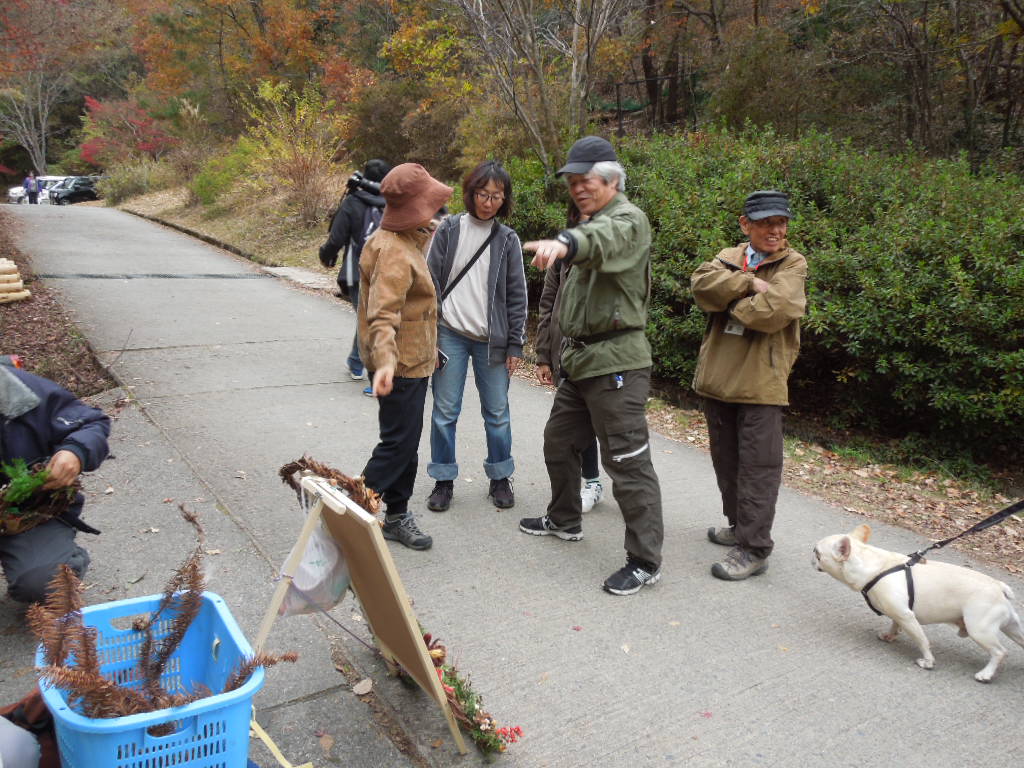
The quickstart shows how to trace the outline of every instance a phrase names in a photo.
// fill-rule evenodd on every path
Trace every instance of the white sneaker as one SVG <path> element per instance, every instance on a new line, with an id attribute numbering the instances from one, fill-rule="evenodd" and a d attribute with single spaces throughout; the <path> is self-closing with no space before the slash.
<path id="1" fill-rule="evenodd" d="M 595 505 L 600 502 L 603 495 L 603 486 L 599 480 L 587 481 L 581 492 L 582 512 L 586 513 L 592 510 Z"/>

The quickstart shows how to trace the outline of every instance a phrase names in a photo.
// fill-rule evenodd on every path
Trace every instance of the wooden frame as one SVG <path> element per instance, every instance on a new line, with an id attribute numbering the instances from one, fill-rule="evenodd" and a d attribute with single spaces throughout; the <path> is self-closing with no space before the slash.
<path id="1" fill-rule="evenodd" d="M 399 664 L 441 708 L 460 754 L 467 754 L 466 746 L 424 641 L 410 602 L 382 534 L 379 522 L 342 492 L 322 478 L 307 474 L 302 477 L 301 488 L 315 501 L 301 530 L 298 541 L 285 565 L 277 588 L 260 627 L 255 646 L 258 653 L 263 647 L 311 534 L 322 520 L 344 556 L 351 576 L 351 587 L 358 597 L 377 646 L 392 671 Z"/>

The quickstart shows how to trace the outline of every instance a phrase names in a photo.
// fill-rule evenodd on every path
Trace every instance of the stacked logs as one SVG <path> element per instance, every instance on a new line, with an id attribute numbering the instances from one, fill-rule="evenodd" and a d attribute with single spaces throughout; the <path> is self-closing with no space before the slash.
<path id="1" fill-rule="evenodd" d="M 17 265 L 11 260 L 4 258 L 0 258 L 0 304 L 12 302 L 28 298 L 31 294 L 29 290 L 25 289 Z"/>

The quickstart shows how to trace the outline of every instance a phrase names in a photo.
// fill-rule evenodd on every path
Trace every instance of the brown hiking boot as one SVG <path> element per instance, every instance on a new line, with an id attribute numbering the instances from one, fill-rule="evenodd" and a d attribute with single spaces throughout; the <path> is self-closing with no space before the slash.
<path id="1" fill-rule="evenodd" d="M 707 536 L 710 541 L 719 545 L 732 547 L 737 545 L 734 528 L 730 526 L 728 527 L 712 527 L 707 529 Z"/>
<path id="2" fill-rule="evenodd" d="M 735 545 L 726 555 L 723 561 L 714 563 L 711 569 L 712 575 L 720 579 L 734 581 L 743 580 L 766 571 L 768 566 L 767 559 L 754 556 L 749 552 Z"/>

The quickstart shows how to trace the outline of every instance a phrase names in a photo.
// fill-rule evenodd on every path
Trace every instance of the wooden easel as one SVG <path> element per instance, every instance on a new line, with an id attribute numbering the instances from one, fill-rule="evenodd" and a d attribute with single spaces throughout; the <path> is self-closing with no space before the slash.
<path id="1" fill-rule="evenodd" d="M 441 708 L 460 754 L 467 754 L 467 748 L 427 649 L 403 585 L 382 535 L 379 522 L 338 489 L 319 476 L 305 475 L 301 481 L 302 489 L 315 501 L 307 516 L 260 627 L 255 646 L 257 653 L 263 648 L 310 536 L 322 520 L 345 557 L 351 579 L 351 587 L 358 597 L 377 646 L 392 672 L 400 665 Z"/>

